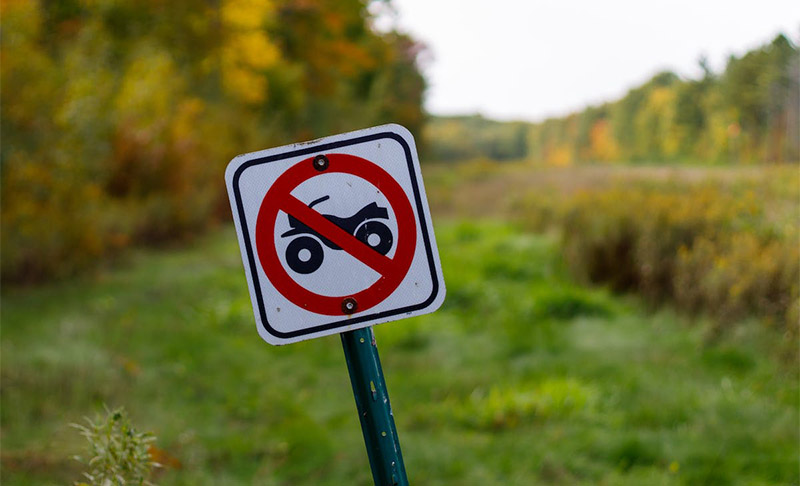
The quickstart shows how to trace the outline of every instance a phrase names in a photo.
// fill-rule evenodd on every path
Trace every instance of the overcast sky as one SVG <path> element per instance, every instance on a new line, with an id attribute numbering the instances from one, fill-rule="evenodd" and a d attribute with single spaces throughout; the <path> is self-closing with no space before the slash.
<path id="1" fill-rule="evenodd" d="M 499 119 L 540 120 L 548 116 L 564 114 L 590 104 L 615 99 L 660 70 L 670 69 L 683 76 L 698 76 L 697 60 L 704 53 L 715 70 L 720 70 L 731 53 L 738 55 L 771 39 L 779 32 L 785 32 L 796 44 L 800 38 L 800 0 L 682 0 L 660 1 L 611 0 L 597 1 L 560 0 L 393 0 L 398 14 L 392 22 L 427 44 L 430 50 L 424 69 L 430 84 L 425 107 L 434 114 L 480 113 Z M 382 17 L 384 25 L 391 21 Z"/>

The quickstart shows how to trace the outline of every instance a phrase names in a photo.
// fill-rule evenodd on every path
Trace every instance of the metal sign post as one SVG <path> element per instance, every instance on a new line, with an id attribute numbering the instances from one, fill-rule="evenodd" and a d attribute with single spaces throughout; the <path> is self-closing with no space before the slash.
<path id="1" fill-rule="evenodd" d="M 269 344 L 280 345 L 340 333 L 375 486 L 408 486 L 408 481 L 374 336 L 373 325 L 434 312 L 444 302 L 446 290 L 413 134 L 402 126 L 391 124 L 237 156 L 228 164 L 225 177 L 258 332 Z"/>
<path id="2" fill-rule="evenodd" d="M 341 333 L 343 347 L 367 451 L 375 485 L 380 486 L 408 486 L 408 481 L 402 456 L 397 432 L 372 328 L 368 327 L 347 332 Z"/>

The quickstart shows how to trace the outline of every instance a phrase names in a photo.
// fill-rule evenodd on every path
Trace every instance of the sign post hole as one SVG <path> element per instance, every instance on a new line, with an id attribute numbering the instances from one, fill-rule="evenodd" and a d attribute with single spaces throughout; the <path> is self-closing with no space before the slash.
<path id="1" fill-rule="evenodd" d="M 345 356 L 372 473 L 376 486 L 407 486 L 408 482 L 396 428 L 372 328 L 368 327 L 342 333 L 341 337 Z"/>
<path id="2" fill-rule="evenodd" d="M 258 331 L 269 344 L 282 345 L 332 334 L 340 334 L 373 476 L 377 486 L 408 485 L 400 446 L 372 329 L 373 325 L 434 312 L 445 298 L 445 286 L 413 135 L 400 125 L 386 125 L 238 156 L 229 163 L 225 177 Z"/>

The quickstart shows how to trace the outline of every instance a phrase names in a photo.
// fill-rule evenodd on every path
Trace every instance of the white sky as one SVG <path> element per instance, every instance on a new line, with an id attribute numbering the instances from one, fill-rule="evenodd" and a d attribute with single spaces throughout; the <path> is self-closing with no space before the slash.
<path id="1" fill-rule="evenodd" d="M 697 60 L 704 53 L 715 71 L 719 71 L 730 54 L 740 55 L 752 48 L 769 41 L 781 30 L 797 43 L 800 38 L 800 0 L 682 0 L 662 1 L 609 0 L 597 1 L 558 0 L 393 0 L 398 16 L 392 21 L 382 16 L 378 25 L 396 22 L 399 28 L 427 44 L 430 52 L 424 67 L 430 85 L 425 107 L 434 114 L 481 113 L 492 118 L 540 120 L 548 116 L 565 114 L 587 105 L 615 99 L 662 69 L 671 69 L 682 76 L 698 76 Z"/>

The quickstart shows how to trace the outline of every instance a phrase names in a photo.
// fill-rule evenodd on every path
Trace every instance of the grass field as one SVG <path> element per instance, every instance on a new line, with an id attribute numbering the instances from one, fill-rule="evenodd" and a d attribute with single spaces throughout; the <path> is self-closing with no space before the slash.
<path id="1" fill-rule="evenodd" d="M 449 293 L 443 308 L 435 314 L 375 327 L 410 480 L 419 485 L 556 484 L 739 484 L 743 485 L 798 484 L 798 369 L 773 356 L 782 336 L 752 322 L 742 322 L 712 344 L 704 340 L 706 322 L 692 322 L 667 308 L 651 313 L 634 297 L 619 297 L 570 283 L 554 238 L 527 233 L 509 222 L 471 222 L 443 219 L 436 229 Z M 30 289 L 4 290 L 2 314 L 2 483 L 12 485 L 67 484 L 80 478 L 81 465 L 71 458 L 86 446 L 71 424 L 102 410 L 102 406 L 126 406 L 138 428 L 155 432 L 162 459 L 172 464 L 156 473 L 155 482 L 164 485 L 372 484 L 339 339 L 334 336 L 280 348 L 268 346 L 257 337 L 235 236 L 227 229 L 198 240 L 190 248 L 135 253 L 120 267 L 73 281 Z"/>

